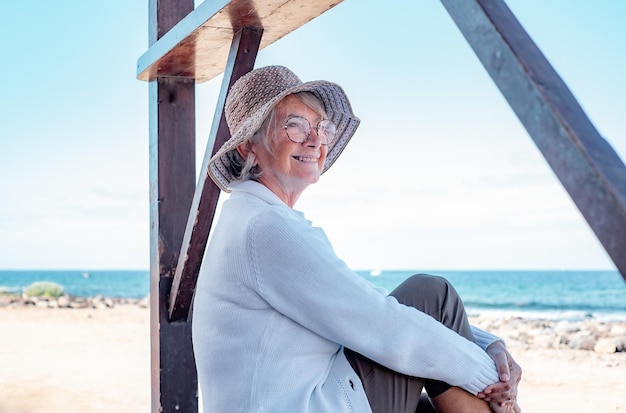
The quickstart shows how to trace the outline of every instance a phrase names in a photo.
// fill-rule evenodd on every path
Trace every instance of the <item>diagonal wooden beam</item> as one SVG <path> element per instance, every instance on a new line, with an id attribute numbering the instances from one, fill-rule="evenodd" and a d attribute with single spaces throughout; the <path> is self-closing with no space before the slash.
<path id="1" fill-rule="evenodd" d="M 478 57 L 585 218 L 626 281 L 626 167 L 614 150 L 597 131 L 565 84 L 502 0 L 441 0 L 443 4 Z"/>
<path id="2" fill-rule="evenodd" d="M 263 28 L 243 28 L 234 35 L 217 104 L 211 131 L 205 154 L 201 172 L 194 196 L 169 297 L 169 313 L 170 321 L 187 319 L 192 300 L 198 274 L 202 261 L 220 192 L 220 190 L 208 176 L 208 163 L 211 158 L 230 137 L 224 114 L 224 105 L 228 91 L 235 81 L 253 68 L 259 48 L 263 32 Z"/>

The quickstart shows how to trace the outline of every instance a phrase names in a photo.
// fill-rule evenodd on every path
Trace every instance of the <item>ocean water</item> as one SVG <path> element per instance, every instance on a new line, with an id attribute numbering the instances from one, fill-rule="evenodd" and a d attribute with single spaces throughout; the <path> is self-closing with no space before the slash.
<path id="1" fill-rule="evenodd" d="M 510 271 L 419 271 L 443 276 L 448 279 L 459 293 L 470 315 L 519 316 L 530 318 L 561 319 L 577 320 L 591 317 L 608 321 L 621 320 L 626 321 L 626 283 L 618 271 Z M 364 271 L 359 274 L 376 284 L 391 290 L 416 271 Z"/>
<path id="2" fill-rule="evenodd" d="M 149 271 L 123 271 L 117 270 L 107 271 L 41 270 L 14 271 L 0 270 L 0 291 L 5 291 L 11 293 L 18 293 L 22 291 L 34 282 L 45 281 L 53 282 L 62 286 L 69 295 L 77 297 L 90 297 L 101 295 L 108 297 L 125 298 L 142 298 L 149 295 L 150 286 L 149 279 Z"/>
<path id="3" fill-rule="evenodd" d="M 470 315 L 521 316 L 532 318 L 565 319 L 575 320 L 590 317 L 605 320 L 626 320 L 626 283 L 618 271 L 412 271 L 376 270 L 372 271 L 358 271 L 359 275 L 376 285 L 392 290 L 411 274 L 422 272 L 444 276 L 450 281 L 460 294 Z M 143 298 L 149 294 L 149 271 L 16 271 L 0 270 L 0 291 L 18 293 L 35 281 L 50 281 L 61 285 L 69 295 L 87 297 L 99 295 L 126 298 Z"/>

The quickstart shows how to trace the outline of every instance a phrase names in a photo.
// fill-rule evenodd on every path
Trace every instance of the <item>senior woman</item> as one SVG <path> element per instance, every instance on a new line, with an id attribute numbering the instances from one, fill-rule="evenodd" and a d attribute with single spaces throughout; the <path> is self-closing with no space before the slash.
<path id="1" fill-rule="evenodd" d="M 294 206 L 302 192 L 336 161 L 355 131 L 359 123 L 342 88 L 328 81 L 303 82 L 284 66 L 271 66 L 257 69 L 241 77 L 230 90 L 224 111 L 232 136 L 209 162 L 210 176 L 221 189 L 232 193 L 224 205 L 207 248 L 195 295 L 193 313 L 193 342 L 204 412 L 337 413 L 383 413 L 416 412 L 423 386 L 439 412 L 519 412 L 516 397 L 521 370 L 498 338 L 469 325 L 462 303 L 452 286 L 439 277 L 421 275 L 409 278 L 389 295 L 367 282 L 338 258 L 323 231 L 311 225 Z"/>

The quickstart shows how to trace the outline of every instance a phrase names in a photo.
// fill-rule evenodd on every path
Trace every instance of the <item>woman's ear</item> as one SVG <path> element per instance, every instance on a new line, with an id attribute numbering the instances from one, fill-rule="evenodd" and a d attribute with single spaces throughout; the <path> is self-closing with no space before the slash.
<path id="1" fill-rule="evenodd" d="M 247 142 L 242 143 L 236 147 L 236 149 L 239 154 L 244 160 L 247 159 L 248 155 L 251 151 L 251 148 L 250 141 L 245 141 Z"/>

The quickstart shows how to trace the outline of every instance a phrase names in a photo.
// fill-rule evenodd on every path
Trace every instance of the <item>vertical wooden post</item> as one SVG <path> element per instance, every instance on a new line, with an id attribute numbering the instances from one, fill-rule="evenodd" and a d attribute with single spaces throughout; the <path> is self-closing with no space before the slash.
<path id="1" fill-rule="evenodd" d="M 198 412 L 197 378 L 191 340 L 191 324 L 185 320 L 169 323 L 168 298 L 195 189 L 195 81 L 191 79 L 174 78 L 158 78 L 149 83 L 150 209 L 151 355 L 152 412 Z M 194 0 L 149 0 L 149 32 L 150 46 L 194 9 Z"/>

